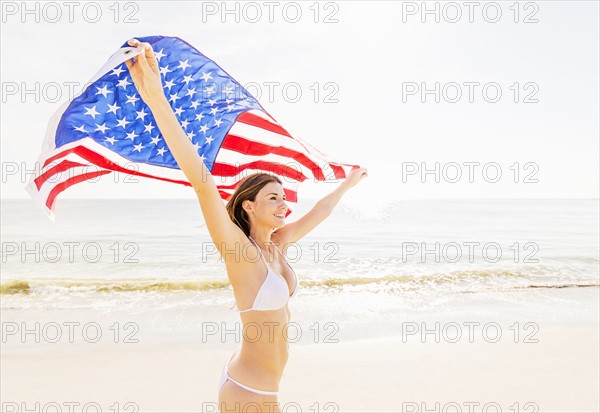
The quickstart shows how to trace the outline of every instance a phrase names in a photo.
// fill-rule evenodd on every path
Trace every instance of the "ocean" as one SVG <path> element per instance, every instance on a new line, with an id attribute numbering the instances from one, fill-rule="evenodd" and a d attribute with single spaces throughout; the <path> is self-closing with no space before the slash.
<path id="1" fill-rule="evenodd" d="M 568 309 L 574 318 L 590 316 L 589 307 L 579 305 L 579 294 L 597 294 L 600 285 L 599 200 L 502 200 L 406 200 L 389 202 L 377 210 L 361 210 L 348 205 L 338 205 L 329 218 L 298 243 L 289 247 L 286 257 L 300 279 L 300 293 L 290 304 L 294 317 L 317 319 L 321 313 L 333 319 L 359 323 L 366 329 L 377 320 L 406 317 L 428 311 L 432 314 L 467 305 L 465 299 L 485 301 L 490 294 L 507 298 L 507 307 L 523 308 L 523 297 L 536 297 L 536 308 L 562 317 Z M 228 308 L 234 303 L 224 264 L 211 242 L 197 200 L 65 200 L 58 201 L 56 222 L 52 222 L 29 200 L 2 200 L 2 256 L 0 309 L 26 310 L 91 309 L 108 314 L 125 310 L 131 314 L 152 311 L 174 311 L 193 308 L 214 318 L 235 319 L 236 313 Z M 572 290 L 565 302 L 544 301 L 543 292 L 559 288 Z M 303 200 L 286 220 L 291 223 L 313 206 L 314 200 Z M 510 294 L 527 291 L 527 296 Z"/>

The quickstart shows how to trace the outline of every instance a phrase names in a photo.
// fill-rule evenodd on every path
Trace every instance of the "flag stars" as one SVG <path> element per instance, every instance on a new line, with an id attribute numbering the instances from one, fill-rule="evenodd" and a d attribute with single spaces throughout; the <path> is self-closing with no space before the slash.
<path id="1" fill-rule="evenodd" d="M 142 149 L 145 147 L 141 144 L 143 143 L 141 143 L 137 145 L 134 145 L 134 150 L 140 152 L 141 152 L 141 148 Z"/>
<path id="2" fill-rule="evenodd" d="M 196 114 L 196 118 L 195 116 L 196 121 L 200 121 L 204 118 L 204 114 L 203 113 L 200 113 Z"/>
<path id="3" fill-rule="evenodd" d="M 216 100 L 210 99 L 209 98 L 208 102 L 210 106 L 214 106 L 217 102 Z"/>
<path id="4" fill-rule="evenodd" d="M 108 105 L 109 109 L 108 109 L 107 113 L 111 113 L 111 112 L 116 115 L 116 111 L 119 109 L 121 109 L 122 108 L 118 106 L 117 103 L 112 104 L 114 105 Z"/>
<path id="5" fill-rule="evenodd" d="M 157 145 L 159 141 L 163 140 L 158 137 L 155 137 L 151 139 L 151 143 L 155 145 Z"/>
<path id="6" fill-rule="evenodd" d="M 163 156 L 163 155 L 166 151 L 166 150 L 163 146 L 163 148 L 158 149 L 158 155 Z"/>
<path id="7" fill-rule="evenodd" d="M 193 101 L 190 106 L 191 106 L 191 108 L 195 109 L 200 105 L 199 101 Z"/>
<path id="8" fill-rule="evenodd" d="M 126 128 L 126 125 L 130 123 L 130 122 L 127 121 L 125 115 L 122 119 L 117 121 L 117 126 L 122 126 L 120 127 Z"/>
<path id="9" fill-rule="evenodd" d="M 167 74 L 168 73 L 173 71 L 167 68 L 169 67 L 165 66 L 159 69 L 159 71 L 161 74 L 166 76 Z"/>
<path id="10" fill-rule="evenodd" d="M 146 132 L 151 133 L 152 131 L 155 127 L 151 124 L 146 124 L 148 125 L 144 125 L 145 131 Z"/>
<path id="11" fill-rule="evenodd" d="M 212 134 L 211 136 L 206 137 L 206 142 L 209 146 L 211 143 L 214 139 L 212 138 Z"/>
<path id="12" fill-rule="evenodd" d="M 201 77 L 205 82 L 212 78 L 211 73 L 210 75 L 210 71 L 209 73 L 202 72 L 202 76 Z"/>
<path id="13" fill-rule="evenodd" d="M 183 113 L 184 109 L 183 111 L 182 107 L 179 107 L 175 109 L 174 112 L 177 116 L 179 116 Z"/>
<path id="14" fill-rule="evenodd" d="M 215 93 L 214 88 L 215 90 L 215 86 L 205 87 L 205 94 L 206 92 L 207 96 L 211 96 Z"/>
<path id="15" fill-rule="evenodd" d="M 181 123 L 182 128 L 185 129 L 187 128 L 190 122 L 186 120 L 183 120 Z"/>
<path id="16" fill-rule="evenodd" d="M 192 140 L 193 138 L 196 134 L 192 131 L 188 133 L 187 134 L 188 139 Z"/>
<path id="17" fill-rule="evenodd" d="M 188 89 L 187 94 L 185 94 L 191 98 L 193 97 L 193 95 L 197 93 L 195 88 L 193 89 Z M 193 106 L 193 103 L 192 104 Z"/>
<path id="18" fill-rule="evenodd" d="M 179 64 L 178 68 L 180 68 L 185 71 L 185 70 L 187 67 L 191 67 L 192 66 L 188 63 L 189 59 L 184 60 L 186 61 L 179 61 L 180 64 Z"/>
<path id="19" fill-rule="evenodd" d="M 106 127 L 106 123 L 101 124 L 103 125 L 95 125 L 98 127 L 94 130 L 97 131 L 102 131 L 100 132 L 104 133 L 110 128 Z"/>
<path id="20" fill-rule="evenodd" d="M 128 87 L 126 86 L 133 84 L 129 82 L 128 82 L 127 78 L 126 78 L 119 80 L 117 88 L 118 87 L 122 87 L 124 90 Z"/>
<path id="21" fill-rule="evenodd" d="M 102 88 L 96 87 L 97 91 L 96 95 L 102 94 L 106 99 L 108 93 L 113 93 L 113 92 L 108 90 L 107 85 L 104 85 Z"/>
<path id="22" fill-rule="evenodd" d="M 131 139 L 133 142 L 135 138 L 139 136 L 140 135 L 135 134 L 135 132 L 129 132 L 131 133 L 127 133 L 126 139 Z"/>
<path id="23" fill-rule="evenodd" d="M 82 125 L 78 127 L 73 128 L 76 130 L 83 133 L 87 133 L 87 131 L 85 129 L 84 125 Z"/>
<path id="24" fill-rule="evenodd" d="M 218 108 L 214 107 L 216 108 L 212 108 L 210 111 L 211 116 L 212 115 L 216 115 L 217 111 L 218 113 Z"/>
<path id="25" fill-rule="evenodd" d="M 171 87 L 175 85 L 175 84 L 172 80 L 168 80 L 165 82 L 165 86 L 162 88 L 168 88 L 170 90 Z"/>
<path id="26" fill-rule="evenodd" d="M 155 52 L 155 56 L 158 61 L 160 61 L 161 58 L 167 55 L 163 53 L 164 48 L 159 51 L 160 52 Z"/>
<path id="27" fill-rule="evenodd" d="M 89 108 L 87 107 L 83 107 L 87 110 L 86 111 L 85 115 L 91 115 L 94 120 L 96 118 L 94 117 L 100 113 L 96 111 L 96 109 L 95 105 Z"/>
<path id="28" fill-rule="evenodd" d="M 116 141 L 115 137 L 107 137 L 106 139 L 105 137 L 105 142 L 110 142 L 112 146 Z"/>
<path id="29" fill-rule="evenodd" d="M 119 77 L 121 73 L 125 71 L 125 70 L 120 67 L 118 67 L 112 70 L 114 71 L 110 74 L 115 76 Z"/>
<path id="30" fill-rule="evenodd" d="M 221 119 L 217 119 L 215 121 L 215 125 L 213 126 L 217 127 L 220 127 L 223 122 Z"/>
<path id="31" fill-rule="evenodd" d="M 170 97 L 169 102 L 173 102 L 174 103 L 179 99 L 181 99 L 176 95 L 178 94 L 171 94 Z"/>
<path id="32" fill-rule="evenodd" d="M 136 97 L 135 94 L 131 96 L 127 95 L 126 94 L 127 98 L 127 102 L 125 103 L 130 103 L 135 106 L 135 102 L 139 100 L 140 99 Z"/>
<path id="33" fill-rule="evenodd" d="M 235 106 L 231 104 L 227 106 L 227 110 L 228 112 L 232 111 L 235 107 Z"/>
<path id="34" fill-rule="evenodd" d="M 192 76 L 190 75 L 186 76 L 183 77 L 185 78 L 181 81 L 186 84 L 186 87 L 190 81 L 193 81 Z"/>
<path id="35" fill-rule="evenodd" d="M 204 133 L 205 134 L 208 129 L 209 129 L 207 125 L 203 125 L 200 127 L 200 131 Z"/>
<path id="36" fill-rule="evenodd" d="M 142 119 L 142 121 L 145 119 L 143 118 L 149 114 L 145 112 L 144 108 L 143 107 L 141 111 L 136 111 L 137 116 L 136 119 Z"/>
<path id="37" fill-rule="evenodd" d="M 196 150 L 200 149 L 201 146 L 196 142 L 196 143 L 193 144 L 193 145 L 196 149 Z"/>

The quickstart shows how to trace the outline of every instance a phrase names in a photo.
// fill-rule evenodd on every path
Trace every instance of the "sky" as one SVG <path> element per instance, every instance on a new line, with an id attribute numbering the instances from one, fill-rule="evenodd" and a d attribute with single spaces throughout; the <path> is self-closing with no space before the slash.
<path id="1" fill-rule="evenodd" d="M 476 2 L 472 10 L 461 2 L 428 2 L 424 11 L 422 2 L 337 1 L 333 2 L 237 2 L 148 2 L 80 2 L 71 10 L 66 2 L 28 3 L 28 12 L 21 2 L 2 2 L 1 49 L 2 99 L 0 129 L 2 172 L 1 199 L 29 198 L 24 189 L 37 159 L 50 116 L 69 98 L 71 84 L 85 85 L 127 38 L 155 35 L 178 36 L 213 60 L 258 98 L 263 107 L 288 130 L 340 161 L 367 167 L 369 176 L 346 194 L 343 201 L 374 206 L 403 199 L 534 198 L 599 198 L 599 2 L 592 1 Z M 77 184 L 61 194 L 61 198 L 193 198 L 191 188 L 142 178 L 135 185 L 110 175 L 93 184 Z M 318 199 L 333 190 L 338 184 L 306 182 L 299 187 L 299 198 Z"/>

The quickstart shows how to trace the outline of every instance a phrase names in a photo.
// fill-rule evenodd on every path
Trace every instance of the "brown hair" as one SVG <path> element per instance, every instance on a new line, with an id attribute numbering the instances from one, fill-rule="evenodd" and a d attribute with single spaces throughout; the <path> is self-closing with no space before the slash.
<path id="1" fill-rule="evenodd" d="M 242 208 L 242 203 L 247 200 L 254 202 L 259 191 L 268 183 L 275 182 L 283 185 L 281 180 L 276 176 L 266 173 L 260 172 L 248 176 L 241 181 L 228 201 L 226 207 L 228 213 L 231 220 L 248 236 L 250 235 L 250 221 L 247 212 Z"/>

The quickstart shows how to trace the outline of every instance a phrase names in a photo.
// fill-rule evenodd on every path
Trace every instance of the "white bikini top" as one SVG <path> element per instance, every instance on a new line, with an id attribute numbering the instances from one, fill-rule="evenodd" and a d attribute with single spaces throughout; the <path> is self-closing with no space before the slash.
<path id="1" fill-rule="evenodd" d="M 298 291 L 298 279 L 295 272 L 284 257 L 284 259 L 293 272 L 295 280 L 295 287 L 291 296 L 289 294 L 289 288 L 287 283 L 282 276 L 271 270 L 258 244 L 250 237 L 249 237 L 257 247 L 261 254 L 262 258 L 266 265 L 268 270 L 267 275 L 256 296 L 251 308 L 237 311 L 241 312 L 256 311 L 265 311 L 281 309 L 288 303 L 290 297 L 295 297 Z M 280 250 L 273 244 L 278 251 L 283 256 Z M 235 302 L 230 308 L 236 307 Z"/>

